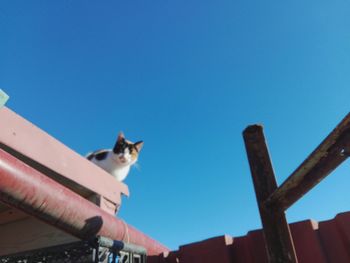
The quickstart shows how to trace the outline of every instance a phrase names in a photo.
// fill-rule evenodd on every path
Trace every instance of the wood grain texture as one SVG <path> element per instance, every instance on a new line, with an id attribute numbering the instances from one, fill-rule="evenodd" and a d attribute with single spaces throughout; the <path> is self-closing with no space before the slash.
<path id="1" fill-rule="evenodd" d="M 0 225 L 0 231 L 1 235 L 0 242 L 0 256 L 15 253 L 56 245 L 73 242 L 78 240 L 78 239 L 68 234 L 38 220 L 31 217 L 27 217 L 27 218 L 11 223 L 3 225 Z"/>
<path id="2" fill-rule="evenodd" d="M 266 205 L 271 207 L 273 209 L 277 209 L 286 210 L 304 195 L 319 183 L 343 162 L 347 159 L 350 153 L 350 114 L 348 114 L 323 141 L 305 160 L 281 185 L 266 201 Z"/>
<path id="3" fill-rule="evenodd" d="M 270 159 L 263 131 L 263 127 L 260 125 L 254 125 L 247 127 L 243 133 L 244 140 L 254 186 L 258 205 L 263 226 L 263 230 L 268 253 L 268 258 L 270 263 L 296 263 L 297 260 L 293 243 L 289 227 L 287 223 L 284 211 L 275 211 L 268 209 L 264 206 L 264 203 L 269 196 L 277 189 L 277 185 L 272 165 Z"/>

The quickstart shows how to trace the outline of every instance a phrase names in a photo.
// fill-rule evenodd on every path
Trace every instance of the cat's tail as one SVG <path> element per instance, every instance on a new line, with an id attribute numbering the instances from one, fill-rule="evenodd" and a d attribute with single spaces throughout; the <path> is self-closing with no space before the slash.
<path id="1" fill-rule="evenodd" d="M 85 154 L 85 158 L 87 158 L 89 160 L 93 159 L 96 155 L 100 154 L 101 153 L 108 152 L 111 150 L 105 149 L 101 149 L 96 151 L 90 152 L 86 155 Z"/>

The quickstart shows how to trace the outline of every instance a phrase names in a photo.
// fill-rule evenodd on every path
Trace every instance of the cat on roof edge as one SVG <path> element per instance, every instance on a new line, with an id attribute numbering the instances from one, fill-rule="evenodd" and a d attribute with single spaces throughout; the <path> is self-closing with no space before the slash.
<path id="1" fill-rule="evenodd" d="M 117 140 L 113 149 L 108 149 L 98 150 L 88 154 L 86 158 L 109 173 L 119 181 L 122 182 L 127 176 L 130 170 L 131 166 L 137 162 L 138 157 L 143 145 L 143 141 L 139 141 L 133 144 L 131 141 L 126 140 L 124 134 L 120 132 Z"/>

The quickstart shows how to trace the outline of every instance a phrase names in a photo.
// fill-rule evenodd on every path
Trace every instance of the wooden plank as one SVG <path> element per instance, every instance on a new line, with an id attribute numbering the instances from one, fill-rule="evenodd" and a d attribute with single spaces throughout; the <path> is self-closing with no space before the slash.
<path id="1" fill-rule="evenodd" d="M 254 186 L 262 223 L 263 227 L 264 236 L 266 243 L 269 260 L 270 263 L 293 263 L 297 262 L 295 251 L 289 227 L 287 223 L 285 215 L 283 211 L 273 211 L 268 209 L 264 206 L 264 202 L 277 187 L 274 173 L 263 132 L 263 127 L 259 125 L 253 125 L 246 128 L 243 133 L 245 144 Z"/>
<path id="2" fill-rule="evenodd" d="M 4 211 L 0 212 L 0 225 L 11 223 L 12 223 L 15 221 L 21 220 L 25 218 L 30 217 L 28 215 L 23 212 L 13 208 L 7 207 L 8 209 Z"/>
<path id="3" fill-rule="evenodd" d="M 266 205 L 272 207 L 270 208 L 285 210 L 298 200 L 320 182 L 344 161 L 348 158 L 350 151 L 350 114 L 348 114 L 314 151 L 309 156 L 285 181 L 280 187 L 273 192 L 266 202 Z"/>
<path id="4" fill-rule="evenodd" d="M 114 203 L 103 197 L 99 195 L 94 194 L 87 198 L 88 200 L 92 202 L 98 206 L 103 210 L 107 212 L 112 215 L 116 215 L 116 214 L 120 207 L 120 205 Z"/>
<path id="5" fill-rule="evenodd" d="M 124 184 L 117 181 L 109 174 L 84 158 L 28 121 L 16 114 L 6 107 L 3 107 L 0 111 L 0 147 L 9 152 L 29 165 L 68 187 L 77 192 L 84 192 L 89 195 L 96 193 L 117 204 L 121 204 L 121 194 L 129 195 L 128 187 Z"/>
<path id="6" fill-rule="evenodd" d="M 78 239 L 55 228 L 38 220 L 31 217 L 24 218 L 25 219 L 8 224 L 0 225 L 0 231 L 1 235 L 0 242 L 0 256 L 3 255 L 22 252 L 34 249 L 37 249 L 77 241 Z"/>

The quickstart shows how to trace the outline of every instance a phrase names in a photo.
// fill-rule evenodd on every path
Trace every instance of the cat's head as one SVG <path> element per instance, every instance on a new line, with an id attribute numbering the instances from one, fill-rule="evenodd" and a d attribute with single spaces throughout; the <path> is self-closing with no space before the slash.
<path id="1" fill-rule="evenodd" d="M 135 143 L 133 143 L 130 141 L 126 140 L 124 134 L 120 132 L 116 143 L 113 149 L 113 151 L 115 158 L 113 159 L 119 163 L 125 165 L 131 165 L 135 163 L 137 161 L 139 153 L 141 150 L 143 145 L 143 141 L 139 141 Z"/>

